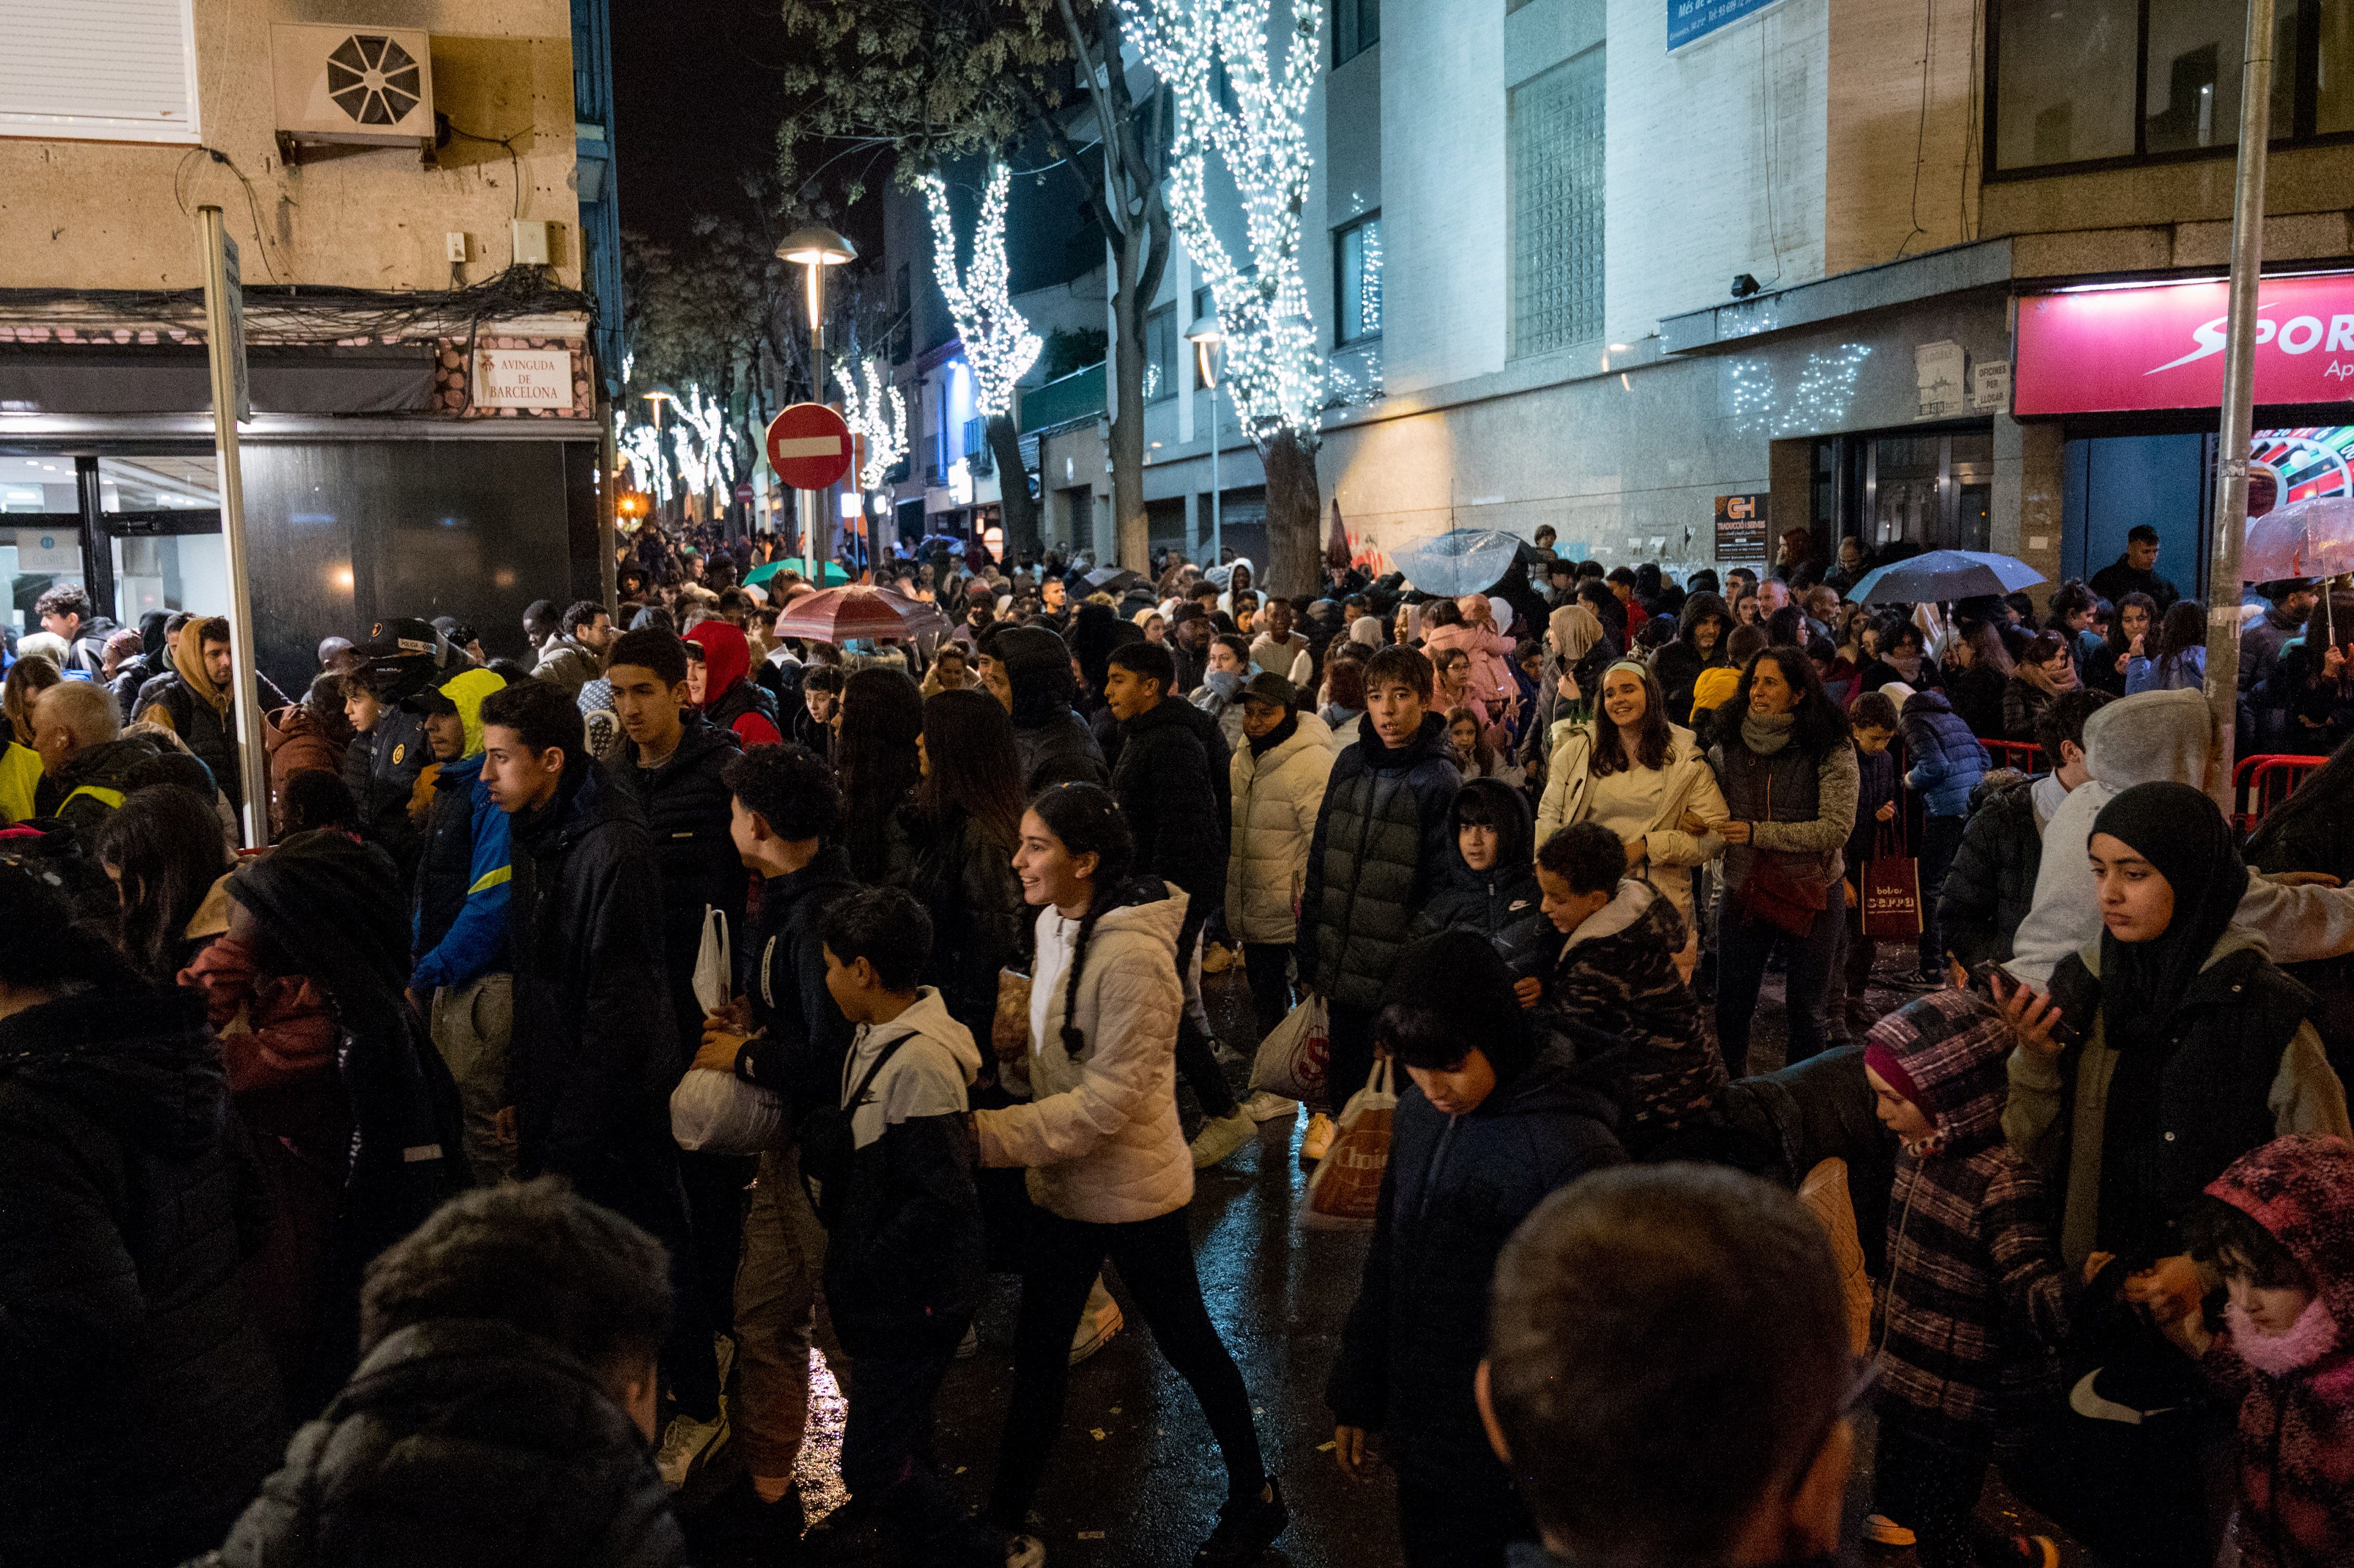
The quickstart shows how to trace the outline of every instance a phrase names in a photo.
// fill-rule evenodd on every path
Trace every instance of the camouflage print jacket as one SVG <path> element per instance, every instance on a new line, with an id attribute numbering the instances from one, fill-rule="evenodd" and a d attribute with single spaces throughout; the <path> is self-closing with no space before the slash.
<path id="1" fill-rule="evenodd" d="M 1553 1016 L 1619 1037 L 1628 1048 L 1618 1078 L 1620 1139 L 1637 1159 L 1662 1139 L 1708 1122 L 1714 1094 L 1728 1081 L 1722 1056 L 1701 1027 L 1696 1003 L 1674 963 L 1686 940 L 1685 924 L 1671 902 L 1647 880 L 1629 876 L 1611 901 L 1570 934 L 1554 960 L 1543 1005 Z"/>

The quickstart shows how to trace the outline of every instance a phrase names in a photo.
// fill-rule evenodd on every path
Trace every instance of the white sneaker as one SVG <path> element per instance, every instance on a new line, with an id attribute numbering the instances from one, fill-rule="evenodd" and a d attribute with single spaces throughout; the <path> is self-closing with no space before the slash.
<path id="1" fill-rule="evenodd" d="M 1043 1542 L 1034 1537 L 1024 1534 L 1017 1534 L 1007 1538 L 1005 1561 L 1006 1568 L 1043 1568 L 1046 1556 Z"/>
<path id="2" fill-rule="evenodd" d="M 1253 1118 L 1238 1109 L 1234 1115 L 1224 1118 L 1205 1119 L 1191 1148 L 1193 1164 L 1197 1171 L 1215 1166 L 1254 1139 L 1257 1129 L 1257 1123 Z"/>
<path id="3" fill-rule="evenodd" d="M 1076 1366 L 1101 1350 L 1124 1327 L 1124 1318 L 1117 1302 L 1108 1294 L 1098 1275 L 1083 1312 L 1070 1351 L 1069 1364 Z"/>
<path id="4" fill-rule="evenodd" d="M 1876 1544 L 1900 1548 L 1913 1547 L 1916 1544 L 1916 1533 L 1884 1515 L 1875 1513 L 1868 1516 L 1863 1524 L 1862 1532 L 1866 1540 Z"/>
<path id="5" fill-rule="evenodd" d="M 728 1433 L 724 1406 L 717 1420 L 706 1423 L 682 1414 L 673 1417 L 665 1431 L 656 1458 L 657 1468 L 667 1489 L 674 1493 L 684 1489 L 697 1466 L 717 1451 Z"/>
<path id="6" fill-rule="evenodd" d="M 1243 1105 L 1241 1109 L 1256 1122 L 1262 1123 L 1296 1115 L 1301 1107 L 1299 1102 L 1266 1090 L 1257 1090 Z"/>
<path id="7" fill-rule="evenodd" d="M 1299 1160 L 1304 1168 L 1320 1162 L 1329 1150 L 1335 1132 L 1332 1118 L 1319 1111 L 1311 1116 L 1304 1135 Z"/>

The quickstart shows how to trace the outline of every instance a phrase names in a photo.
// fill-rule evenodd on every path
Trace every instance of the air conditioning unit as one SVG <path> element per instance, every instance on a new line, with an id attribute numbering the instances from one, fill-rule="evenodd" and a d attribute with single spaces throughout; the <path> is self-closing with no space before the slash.
<path id="1" fill-rule="evenodd" d="M 429 34 L 421 29 L 272 23 L 270 32 L 278 142 L 285 162 L 298 163 L 302 146 L 321 144 L 418 146 L 429 160 L 436 140 Z"/>

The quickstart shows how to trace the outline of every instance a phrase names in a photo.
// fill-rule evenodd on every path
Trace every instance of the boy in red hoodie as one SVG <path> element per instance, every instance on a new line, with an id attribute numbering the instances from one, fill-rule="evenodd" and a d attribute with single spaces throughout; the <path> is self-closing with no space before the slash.
<path id="1" fill-rule="evenodd" d="M 2318 1568 L 2354 1561 L 2354 1146 L 2334 1137 L 2294 1134 L 2243 1155 L 2205 1189 L 2205 1198 L 2186 1223 L 2197 1261 L 2221 1276 L 2228 1293 L 2221 1331 L 2210 1338 L 2196 1313 L 2181 1320 L 2179 1337 L 2221 1391 L 2238 1400 L 2239 1481 L 2235 1534 L 2243 1568 Z"/>
<path id="2" fill-rule="evenodd" d="M 1903 1525 L 1916 1534 L 1923 1568 L 1989 1568 L 1998 1563 L 2058 1568 L 2058 1549 L 2048 1537 L 1999 1536 L 1975 1515 L 1999 1424 L 2015 1410 L 2012 1397 L 2065 1337 L 2084 1287 L 2061 1257 L 2048 1191 L 2039 1173 L 2007 1145 L 2000 1124 L 2013 1034 L 1995 1007 L 1973 992 L 1949 990 L 1927 994 L 1882 1021 L 1868 1033 L 1863 1065 L 1878 1101 L 1878 1118 L 1903 1140 L 1891 1201 L 1887 1267 L 1877 1369 L 1881 1389 L 1876 1512 L 1866 1527 L 1872 1539 L 1902 1544 Z M 2094 1254 L 2089 1273 L 2109 1261 Z"/>

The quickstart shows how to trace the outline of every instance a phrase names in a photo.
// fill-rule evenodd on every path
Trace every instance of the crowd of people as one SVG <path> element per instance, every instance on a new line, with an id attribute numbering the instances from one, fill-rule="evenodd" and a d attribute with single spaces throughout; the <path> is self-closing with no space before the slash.
<path id="1" fill-rule="evenodd" d="M 2052 595 L 1887 607 L 1850 602 L 1872 561 L 1853 538 L 1823 561 L 1797 530 L 1768 567 L 1690 573 L 1562 559 L 1544 529 L 1503 582 L 1451 598 L 1335 564 L 1311 593 L 1262 589 L 1248 560 L 1129 573 L 945 550 L 878 563 L 875 581 L 939 612 L 875 641 L 796 638 L 786 619 L 818 587 L 749 542 L 649 526 L 620 547 L 618 601 L 532 602 L 513 659 L 454 620 L 394 619 L 323 644 L 299 701 L 232 665 L 226 620 L 177 612 L 122 631 L 60 584 L 9 653 L 0 808 L 0 1493 L 10 1560 L 644 1563 L 864 1560 L 1026 1568 L 1072 1366 L 1126 1330 L 1107 1268 L 1196 1402 L 1227 1473 L 1194 1562 L 1253 1564 L 1294 1525 L 1257 1405 L 1205 1302 L 1188 1221 L 1196 1178 L 1296 1117 L 1301 1164 L 1363 1159 L 1352 1100 L 1400 1075 L 1358 1289 L 1323 1395 L 1341 1469 L 1391 1472 L 1405 1560 L 1421 1565 L 1801 1563 L 1836 1551 L 1863 1398 L 1878 1418 L 1870 1539 L 1948 1565 L 2058 1563 L 2050 1539 L 1994 1531 L 1978 1511 L 1987 1474 L 2112 1562 L 2319 1565 L 2354 1552 L 2354 1147 L 2343 1085 L 2354 1020 L 2353 758 L 2333 759 L 2247 841 L 2203 792 L 2218 735 L 2202 692 L 2205 614 L 2156 574 L 2156 535 Z M 2242 745 L 2322 753 L 2345 734 L 2354 591 L 2274 583 L 2243 634 Z M 1022 1286 L 997 1467 L 977 1510 L 930 1458 L 930 1415 L 993 1273 Z M 798 1487 L 815 1344 L 848 1397 L 841 1510 L 812 1520 Z M 1311 1042 L 1280 1094 L 1212 1026 L 1204 981 L 1234 970 L 1257 1034 Z M 246 813 L 232 701 L 240 677 L 262 694 L 269 798 Z M 2032 742 L 2038 767 L 1997 768 L 1983 741 Z"/>

